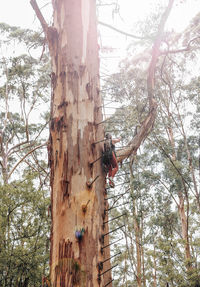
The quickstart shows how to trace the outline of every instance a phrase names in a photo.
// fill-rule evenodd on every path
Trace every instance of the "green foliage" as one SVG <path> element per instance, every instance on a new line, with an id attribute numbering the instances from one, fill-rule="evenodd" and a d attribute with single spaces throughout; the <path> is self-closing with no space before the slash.
<path id="1" fill-rule="evenodd" d="M 50 67 L 47 53 L 43 55 L 42 59 L 39 59 L 38 52 L 43 42 L 43 38 L 38 33 L 0 23 L 2 53 L 9 50 L 9 56 L 2 54 L 0 61 L 0 104 L 2 108 L 0 112 L 0 116 L 2 120 L 0 123 L 0 167 L 2 176 L 0 178 L 0 227 L 1 231 L 0 238 L 0 286 L 5 287 L 17 287 L 41 286 L 42 276 L 49 274 L 49 251 L 50 229 L 50 219 L 48 213 L 50 202 L 48 187 L 47 151 L 36 148 L 47 141 L 47 126 L 49 119 L 49 102 L 50 86 L 49 79 Z M 29 55 L 35 49 L 36 57 Z M 18 44 L 17 51 L 10 52 L 17 47 L 14 46 Z"/>
<path id="2" fill-rule="evenodd" d="M 44 39 L 41 35 L 41 33 L 29 30 L 30 29 L 21 29 L 20 27 L 12 26 L 9 25 L 5 23 L 0 23 L 0 28 L 1 34 L 5 36 L 5 40 L 0 40 L 3 42 L 14 41 L 15 39 L 18 43 L 23 42 L 26 46 L 28 48 L 32 47 L 36 48 L 42 45 L 44 41 Z"/>
<path id="3" fill-rule="evenodd" d="M 198 73 L 191 71 L 191 67 L 199 68 L 198 53 L 199 45 L 199 39 L 194 27 L 199 18 L 197 16 L 192 22 L 185 34 L 181 35 L 169 32 L 164 35 L 165 42 L 161 48 L 164 49 L 165 44 L 169 45 L 169 50 L 178 49 L 184 40 L 185 46 L 191 38 L 196 37 L 194 48 L 187 52 L 164 55 L 159 58 L 156 71 L 155 97 L 158 104 L 157 115 L 153 131 L 146 141 L 141 144 L 130 171 L 129 165 L 124 163 L 118 173 L 133 173 L 132 175 L 120 176 L 116 175 L 116 184 L 121 184 L 119 189 L 109 190 L 109 197 L 118 194 L 122 194 L 127 191 L 125 195 L 116 197 L 108 202 L 111 207 L 115 204 L 121 206 L 112 209 L 109 215 L 113 219 L 126 211 L 126 215 L 110 222 L 110 230 L 125 224 L 123 229 L 111 235 L 110 241 L 113 242 L 124 235 L 124 240 L 110 246 L 113 255 L 120 250 L 123 254 L 113 259 L 113 265 L 119 263 L 113 272 L 115 280 L 114 286 L 139 286 L 137 268 L 141 259 L 141 286 L 160 286 L 195 287 L 199 286 L 200 270 L 200 260 L 199 253 L 200 243 L 198 239 L 200 230 L 199 223 L 200 206 L 198 185 L 199 163 L 199 126 L 200 122 L 199 91 L 200 86 Z M 134 60 L 128 58 L 121 63 L 121 70 L 108 78 L 107 83 L 103 88 L 106 106 L 109 111 L 109 100 L 113 101 L 112 105 L 117 107 L 111 118 L 106 124 L 106 129 L 111 131 L 115 137 L 122 136 L 122 146 L 126 146 L 135 134 L 136 126 L 140 126 L 148 113 L 148 101 L 146 85 L 146 81 L 148 74 L 147 63 L 151 55 Z M 156 27 L 160 16 L 155 20 L 152 16 L 149 27 L 143 29 L 153 32 L 152 27 Z M 128 181 L 130 179 L 130 184 L 122 184 Z"/>
<path id="4" fill-rule="evenodd" d="M 49 256 L 48 252 L 49 248 L 49 221 L 47 211 L 49 204 L 49 198 L 45 190 L 39 190 L 33 185 L 34 175 L 28 175 L 22 182 L 16 181 L 6 185 L 0 186 L 0 196 L 1 200 L 0 209 L 0 225 L 1 229 L 0 244 L 0 282 L 1 286 L 40 286 L 42 275 L 45 275 L 48 271 L 48 266 Z"/>
<path id="5" fill-rule="evenodd" d="M 0 74 L 1 78 L 0 87 L 0 104 L 2 108 L 0 112 L 0 117 L 3 119 L 0 124 L 1 140 L 0 159 L 4 182 L 8 182 L 8 180 L 13 174 L 14 164 L 36 148 L 47 140 L 48 134 L 47 130 L 49 118 L 50 86 L 50 67 L 48 54 L 44 53 L 42 58 L 39 60 L 39 46 L 41 49 L 41 39 L 38 33 L 27 30 L 23 30 L 18 27 L 11 27 L 5 24 L 1 24 L 0 29 L 3 35 L 1 39 L 2 48 L 9 48 L 10 52 L 8 57 L 2 56 L 0 62 Z M 16 41 L 19 45 L 18 50 L 23 52 L 19 54 L 11 52 L 15 47 Z M 38 159 L 39 151 L 34 152 L 33 166 Z M 36 57 L 30 56 L 30 49 L 36 52 Z"/>

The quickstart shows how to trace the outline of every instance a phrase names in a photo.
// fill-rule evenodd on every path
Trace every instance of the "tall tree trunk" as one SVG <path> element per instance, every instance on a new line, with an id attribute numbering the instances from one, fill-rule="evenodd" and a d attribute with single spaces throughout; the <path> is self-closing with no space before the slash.
<path id="1" fill-rule="evenodd" d="M 154 270 L 153 277 L 153 283 L 154 281 L 153 286 L 156 287 L 157 287 L 157 271 L 156 256 L 155 243 L 154 241 L 154 246 L 153 261 Z"/>
<path id="2" fill-rule="evenodd" d="M 143 244 L 141 245 L 141 249 L 142 265 L 142 275 L 143 281 L 142 279 L 143 285 L 143 287 L 146 287 L 146 279 L 145 264 L 145 257 Z M 144 223 L 143 215 L 142 214 L 141 221 L 141 243 L 143 243 L 143 233 L 144 227 L 143 229 Z"/>
<path id="3" fill-rule="evenodd" d="M 185 257 L 187 263 L 186 264 L 187 270 L 190 271 L 191 269 L 191 256 L 190 249 L 188 225 L 188 211 L 186 214 L 185 209 L 185 199 L 187 199 L 188 194 L 184 179 L 181 176 L 181 179 L 183 187 L 178 193 L 179 202 L 177 202 L 177 204 L 179 215 L 181 221 L 182 237 L 184 241 Z M 173 160 L 176 161 L 177 159 L 175 148 L 175 144 L 173 131 L 170 125 L 171 118 L 171 114 L 169 111 L 169 106 L 167 111 L 168 115 L 169 127 L 165 128 L 168 130 L 169 141 L 173 152 L 173 156 L 172 156 L 171 161 L 173 164 Z M 188 209 L 188 201 L 186 206 Z M 183 195 L 185 192 L 185 196 Z M 180 176 L 180 175 L 181 174 L 177 175 Z"/>
<path id="4" fill-rule="evenodd" d="M 52 63 L 52 94 L 49 150 L 49 162 L 51 170 L 51 203 L 52 219 L 50 264 L 51 272 L 51 282 L 52 286 L 70 287 L 75 286 L 103 286 L 111 280 L 111 271 L 106 272 L 103 276 L 98 275 L 110 268 L 110 260 L 103 264 L 98 264 L 109 257 L 109 248 L 104 248 L 105 252 L 101 254 L 101 246 L 109 244 L 108 235 L 101 237 L 108 232 L 108 225 L 103 230 L 103 220 L 108 216 L 104 214 L 105 176 L 102 171 L 100 160 L 91 165 L 91 163 L 101 156 L 102 145 L 91 145 L 104 137 L 102 127 L 96 124 L 102 121 L 101 102 L 99 91 L 99 63 L 96 24 L 96 5 L 94 0 L 53 0 L 54 20 L 54 27 L 48 27 L 37 5 L 36 1 L 32 0 L 31 3 L 43 27 L 48 42 Z M 90 179 L 97 180 L 90 186 L 86 185 Z"/>
<path id="5" fill-rule="evenodd" d="M 142 246 L 141 241 L 142 234 L 140 221 L 138 216 L 137 207 L 137 203 L 135 199 L 132 200 L 133 218 L 133 224 L 135 235 L 136 253 L 137 262 L 136 263 L 136 271 L 137 287 L 142 287 Z M 134 180 L 132 165 L 131 163 L 130 168 L 130 177 L 131 187 L 133 184 L 133 178 Z M 131 194 L 133 195 L 133 187 L 131 190 Z M 132 159 L 132 163 L 134 159 L 134 157 L 133 156 Z"/>
<path id="6" fill-rule="evenodd" d="M 35 0 L 30 1 L 42 26 L 48 43 L 52 62 L 52 92 L 50 138 L 49 143 L 49 162 L 51 170 L 51 184 L 52 194 L 51 198 L 52 220 L 51 245 L 51 285 L 64 287 L 73 286 L 101 286 L 112 280 L 110 270 L 98 278 L 98 274 L 110 269 L 110 263 L 109 259 L 103 266 L 98 264 L 109 257 L 109 248 L 106 248 L 104 254 L 100 252 L 103 242 L 106 246 L 109 241 L 108 236 L 101 235 L 108 232 L 108 225 L 103 229 L 103 219 L 108 216 L 104 214 L 104 201 L 105 177 L 102 172 L 100 162 L 90 164 L 101 155 L 100 144 L 92 147 L 92 143 L 103 138 L 103 129 L 97 123 L 102 121 L 101 107 L 101 100 L 99 94 L 99 67 L 95 12 L 96 8 L 95 0 L 52 0 L 54 15 L 54 27 L 49 27 L 39 9 Z M 138 134 L 130 144 L 130 149 L 118 152 L 118 161 L 121 161 L 132 153 L 136 153 L 139 146 L 152 129 L 156 113 L 157 104 L 154 98 L 154 79 L 156 63 L 159 55 L 159 48 L 161 43 L 163 30 L 174 0 L 169 0 L 169 4 L 161 19 L 156 39 L 154 44 L 147 82 L 149 99 L 149 113 L 144 121 Z M 89 188 L 85 182 L 98 177 L 98 178 Z M 75 235 L 82 230 L 83 232 L 82 239 L 78 240 Z"/>
<path id="7" fill-rule="evenodd" d="M 191 269 L 191 258 L 190 245 L 189 241 L 188 226 L 188 219 L 185 210 L 184 198 L 181 191 L 180 193 L 179 191 L 179 204 L 178 208 L 179 214 L 181 221 L 182 236 L 184 241 L 185 255 L 186 262 L 187 266 L 186 266 L 189 272 Z"/>
<path id="8" fill-rule="evenodd" d="M 140 238 L 141 234 L 140 225 L 138 221 L 138 216 L 136 210 L 136 204 L 134 199 L 133 201 L 133 213 L 134 211 L 133 218 L 133 223 L 135 234 L 136 249 L 137 259 L 137 268 L 136 266 L 137 272 L 137 277 L 136 275 L 137 281 L 137 286 L 140 287 L 142 286 L 142 273 L 141 256 L 141 242 Z"/>

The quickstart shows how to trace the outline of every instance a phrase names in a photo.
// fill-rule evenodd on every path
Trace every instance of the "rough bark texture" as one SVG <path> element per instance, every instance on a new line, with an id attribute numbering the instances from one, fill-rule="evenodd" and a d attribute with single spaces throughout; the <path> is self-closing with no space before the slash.
<path id="1" fill-rule="evenodd" d="M 98 274 L 104 273 L 110 266 L 109 260 L 98 268 L 98 263 L 109 257 L 109 248 L 104 249 L 104 254 L 100 252 L 102 245 L 109 244 L 109 235 L 102 237 L 101 235 L 108 232 L 108 224 L 103 230 L 103 220 L 107 221 L 107 214 L 104 214 L 105 205 L 104 204 L 105 176 L 102 172 L 99 161 L 91 165 L 94 160 L 101 156 L 101 144 L 92 147 L 92 143 L 103 138 L 103 131 L 101 126 L 95 124 L 102 121 L 101 109 L 97 108 L 101 106 L 101 100 L 99 94 L 99 76 L 98 51 L 96 29 L 95 0 L 52 0 L 54 13 L 54 26 L 49 28 L 37 6 L 36 0 L 31 0 L 32 5 L 43 28 L 48 42 L 52 63 L 52 98 L 49 152 L 49 163 L 51 170 L 51 182 L 52 194 L 51 201 L 52 220 L 51 243 L 51 282 L 53 286 L 69 287 L 76 286 L 105 286 L 111 279 L 111 272 L 106 272 L 98 281 Z M 152 128 L 156 115 L 157 104 L 154 98 L 154 80 L 156 64 L 158 59 L 163 30 L 174 0 L 169 0 L 169 4 L 161 20 L 158 34 L 153 47 L 147 82 L 149 101 L 149 114 L 144 121 L 138 134 L 131 142 L 129 147 L 118 152 L 118 161 L 121 161 L 129 156 L 136 153 L 141 143 L 148 135 Z M 75 236 L 75 232 L 80 230 L 84 228 L 83 238 L 79 241 Z M 85 184 L 90 178 L 94 179 L 99 176 L 90 188 Z"/>
<path id="2" fill-rule="evenodd" d="M 103 265 L 103 269 L 99 270 L 98 263 L 109 257 L 109 247 L 102 255 L 100 251 L 103 243 L 100 239 L 102 234 L 108 232 L 108 225 L 103 230 L 104 204 L 105 176 L 102 171 L 100 161 L 89 164 L 101 156 L 101 144 L 92 147 L 92 143 L 103 138 L 103 129 L 95 124 L 102 120 L 101 110 L 97 108 L 102 105 L 99 93 L 99 66 L 95 9 L 95 1 L 75 0 L 53 0 L 54 18 L 54 26 L 48 28 L 40 12 L 36 13 L 42 24 L 48 42 L 52 63 L 52 98 L 49 148 L 49 163 L 51 170 L 51 210 L 52 218 L 50 266 L 51 270 L 51 282 L 52 286 L 70 287 L 75 286 L 102 286 L 111 280 L 111 272 L 106 272 L 98 281 L 98 274 L 103 272 L 110 268 L 109 260 Z M 84 229 L 82 239 L 78 240 L 74 234 L 79 230 Z M 90 188 L 86 184 L 89 179 L 94 179 L 99 176 Z M 105 246 L 110 241 L 106 235 L 104 239 Z M 32 0 L 32 7 L 36 1 Z"/>

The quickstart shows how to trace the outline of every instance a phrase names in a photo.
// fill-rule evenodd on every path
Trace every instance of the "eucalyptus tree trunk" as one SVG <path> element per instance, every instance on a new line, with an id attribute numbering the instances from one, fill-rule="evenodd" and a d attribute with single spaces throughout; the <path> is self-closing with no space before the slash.
<path id="1" fill-rule="evenodd" d="M 105 176 L 102 171 L 100 161 L 90 164 L 101 156 L 101 145 L 92 145 L 92 143 L 103 138 L 103 130 L 99 124 L 102 120 L 101 108 L 101 101 L 99 93 L 99 66 L 95 11 L 96 7 L 95 0 L 52 0 L 54 15 L 54 23 L 52 27 L 48 26 L 35 0 L 31 0 L 31 4 L 43 28 L 49 48 L 52 64 L 52 94 L 49 151 L 49 161 L 51 172 L 51 185 L 52 193 L 51 200 L 52 220 L 51 243 L 51 258 L 50 262 L 51 272 L 51 285 L 65 287 L 78 286 L 108 286 L 112 286 L 109 259 L 103 265 L 99 264 L 109 257 L 110 252 L 108 247 L 101 253 L 101 246 L 109 243 L 108 235 L 102 237 L 102 234 L 108 234 L 108 224 L 103 225 L 103 220 L 107 222 L 107 215 L 103 211 L 107 208 L 104 204 Z M 152 57 L 149 67 L 147 83 L 149 102 L 149 112 L 138 133 L 130 143 L 128 148 L 117 152 L 119 163 L 132 154 L 136 154 L 137 150 L 142 142 L 148 135 L 152 129 L 156 115 L 157 105 L 154 95 L 155 68 L 159 55 L 159 49 L 165 24 L 171 10 L 174 0 L 170 0 L 161 20 L 152 50 Z M 91 179 L 97 179 L 90 187 L 86 183 Z"/>
<path id="2" fill-rule="evenodd" d="M 186 262 L 186 266 L 188 271 L 190 271 L 192 267 L 191 264 L 191 257 L 190 246 L 189 237 L 189 233 L 188 228 L 189 230 L 188 221 L 188 214 L 186 214 L 185 209 L 185 199 L 182 194 L 182 191 L 180 191 L 178 197 L 179 195 L 179 203 L 178 210 L 181 222 L 182 236 L 182 237 L 184 241 L 185 256 Z"/>
<path id="3" fill-rule="evenodd" d="M 52 286 L 70 287 L 75 286 L 105 286 L 111 279 L 111 271 L 106 272 L 103 276 L 99 275 L 110 269 L 110 260 L 106 261 L 103 265 L 99 263 L 110 257 L 109 247 L 101 251 L 101 246 L 109 244 L 108 235 L 101 237 L 108 232 L 108 224 L 103 229 L 103 220 L 106 221 L 104 200 L 105 194 L 105 175 L 102 170 L 100 160 L 92 164 L 95 160 L 101 156 L 102 144 L 91 145 L 96 141 L 104 138 L 102 126 L 97 124 L 102 121 L 101 104 L 99 89 L 99 64 L 96 22 L 96 5 L 94 0 L 53 0 L 54 22 L 52 27 L 48 26 L 39 9 L 35 0 L 31 0 L 31 3 L 41 23 L 47 39 L 52 63 L 52 92 L 51 115 L 49 147 L 49 163 L 51 171 L 51 208 L 52 220 L 50 265 Z"/>
<path id="4" fill-rule="evenodd" d="M 173 197 L 177 205 L 179 217 L 181 222 L 182 237 L 184 241 L 185 256 L 186 262 L 186 266 L 188 271 L 191 271 L 192 266 L 191 265 L 191 254 L 190 250 L 189 233 L 188 218 L 189 208 L 189 204 L 187 199 L 188 195 L 188 193 L 184 178 L 179 173 L 178 175 L 181 180 L 183 188 L 178 192 L 178 197 L 179 201 L 176 201 L 174 197 Z M 175 143 L 173 131 L 171 127 L 167 127 L 169 140 L 173 153 L 171 160 L 172 163 L 177 160 L 176 152 L 174 143 Z M 170 114 L 168 109 L 168 113 L 169 123 L 171 119 L 171 112 Z"/>
<path id="5" fill-rule="evenodd" d="M 138 221 L 138 216 L 136 210 L 135 201 L 133 201 L 133 208 L 134 212 L 133 216 L 133 223 L 135 234 L 136 249 L 137 259 L 137 267 L 136 265 L 137 273 L 137 277 L 136 275 L 137 283 L 137 287 L 142 287 L 142 269 L 141 254 L 142 256 L 141 246 L 140 233 L 141 235 L 140 225 Z"/>

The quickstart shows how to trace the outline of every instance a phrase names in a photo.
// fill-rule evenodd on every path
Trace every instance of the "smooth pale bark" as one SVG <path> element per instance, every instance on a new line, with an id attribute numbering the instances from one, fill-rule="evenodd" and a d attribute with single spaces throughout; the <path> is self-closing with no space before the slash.
<path id="1" fill-rule="evenodd" d="M 100 107 L 102 105 L 99 93 L 99 65 L 96 23 L 96 5 L 94 0 L 53 0 L 54 22 L 53 27 L 48 27 L 35 0 L 31 0 L 31 3 L 41 23 L 48 42 L 52 64 L 52 92 L 50 137 L 48 149 L 49 155 L 49 163 L 51 171 L 51 209 L 52 219 L 50 264 L 51 272 L 51 282 L 52 286 L 70 287 L 75 286 L 103 286 L 111 280 L 111 272 L 107 272 L 98 279 L 98 275 L 111 267 L 109 260 L 103 264 L 103 269 L 98 268 L 98 263 L 110 257 L 109 248 L 105 248 L 103 255 L 100 251 L 102 246 L 109 244 L 109 235 L 105 236 L 103 241 L 102 234 L 108 233 L 108 224 L 103 229 L 103 220 L 106 221 L 108 215 L 103 213 L 107 205 L 104 200 L 105 196 L 105 174 L 103 173 L 100 160 L 91 165 L 91 163 L 101 156 L 102 144 L 91 145 L 104 137 L 102 125 L 95 125 L 103 119 Z M 75 232 L 83 228 L 85 232 L 81 240 L 76 239 Z M 88 180 L 97 178 L 90 188 L 87 184 Z"/>
<path id="2" fill-rule="evenodd" d="M 187 266 L 188 272 L 191 268 L 191 258 L 190 247 L 188 231 L 188 219 L 185 211 L 184 196 L 183 198 L 181 191 L 179 194 L 179 204 L 178 208 L 179 214 L 181 221 L 182 236 L 184 241 L 185 253 L 185 258 L 187 261 Z"/>
<path id="3" fill-rule="evenodd" d="M 154 247 L 153 262 L 154 269 L 153 272 L 153 287 L 157 287 L 157 271 L 156 256 L 155 245 L 154 243 Z"/>
<path id="4" fill-rule="evenodd" d="M 188 211 L 186 214 L 185 208 L 189 209 L 188 208 L 187 196 L 187 189 L 183 177 L 181 177 L 181 179 L 183 187 L 178 193 L 179 202 L 175 201 L 177 205 L 179 215 L 181 223 L 182 237 L 184 241 L 185 257 L 187 263 L 186 264 L 187 270 L 190 271 L 191 269 L 191 254 L 190 250 L 189 233 L 188 228 L 189 230 L 188 221 Z M 171 126 L 170 126 L 165 129 L 168 131 L 168 135 L 169 141 L 170 142 L 173 153 L 171 160 L 172 163 L 177 160 L 177 156 L 176 156 L 174 135 Z M 171 118 L 171 113 L 169 113 L 169 108 L 168 111 L 168 120 L 170 124 Z M 185 203 L 186 200 L 186 205 Z"/>
<path id="5" fill-rule="evenodd" d="M 140 226 L 137 220 L 138 215 L 137 214 L 135 208 L 135 202 L 133 202 L 134 208 L 134 214 L 133 223 L 135 234 L 136 242 L 136 246 L 137 264 L 136 268 L 137 270 L 137 277 L 136 275 L 137 282 L 137 286 L 140 287 L 142 286 L 142 273 L 141 256 L 142 252 L 141 251 L 141 244 L 140 235 L 141 233 Z"/>
<path id="6" fill-rule="evenodd" d="M 155 75 L 156 65 L 160 55 L 160 47 L 162 40 L 165 24 L 168 18 L 172 8 L 174 0 L 169 0 L 168 5 L 161 18 L 156 38 L 152 48 L 152 54 L 151 59 L 148 70 L 147 84 L 147 88 L 149 105 L 149 112 L 145 119 L 141 124 L 139 131 L 133 139 L 129 143 L 127 147 L 117 151 L 117 158 L 118 162 L 121 162 L 132 154 L 135 155 L 142 142 L 144 141 L 152 130 L 156 116 L 157 107 L 157 103 L 154 96 L 155 92 Z"/>

